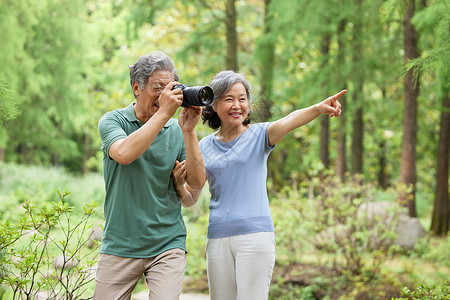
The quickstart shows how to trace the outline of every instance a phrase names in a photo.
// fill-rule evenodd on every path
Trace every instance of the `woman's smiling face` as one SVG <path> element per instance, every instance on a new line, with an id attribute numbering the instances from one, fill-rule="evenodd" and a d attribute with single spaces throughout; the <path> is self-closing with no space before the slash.
<path id="1" fill-rule="evenodd" d="M 225 94 L 222 98 L 218 100 L 213 103 L 213 108 L 221 119 L 221 127 L 226 127 L 230 126 L 235 127 L 242 125 L 242 124 L 247 117 L 249 113 L 249 103 L 246 90 L 244 86 L 240 81 L 231 87 Z"/>

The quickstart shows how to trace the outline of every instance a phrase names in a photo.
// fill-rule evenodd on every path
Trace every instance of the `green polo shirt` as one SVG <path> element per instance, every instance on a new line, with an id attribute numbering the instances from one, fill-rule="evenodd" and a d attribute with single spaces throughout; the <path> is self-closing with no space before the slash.
<path id="1" fill-rule="evenodd" d="M 129 165 L 121 165 L 109 157 L 109 148 L 114 141 L 125 138 L 144 124 L 136 118 L 132 104 L 124 108 L 106 113 L 100 120 L 98 126 L 102 142 L 103 160 L 103 168 L 106 194 L 104 206 L 105 226 L 100 252 L 123 257 L 142 258 L 153 257 L 169 249 L 180 248 L 186 251 L 186 229 L 181 213 L 181 204 L 174 189 L 171 174 L 176 160 L 181 161 L 185 159 L 185 146 L 182 132 L 176 119 L 172 118 L 167 122 L 145 153 Z"/>

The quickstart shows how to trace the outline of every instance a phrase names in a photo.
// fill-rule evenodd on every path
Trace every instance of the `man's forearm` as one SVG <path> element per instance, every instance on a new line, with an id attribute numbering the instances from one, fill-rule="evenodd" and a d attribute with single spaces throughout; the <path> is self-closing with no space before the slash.
<path id="1" fill-rule="evenodd" d="M 144 153 L 153 142 L 156 137 L 166 123 L 170 117 L 168 117 L 162 114 L 156 114 L 140 128 L 134 132 L 124 139 L 117 141 L 111 146 L 110 151 L 110 156 L 115 160 L 121 164 L 128 165 L 134 161 Z"/>

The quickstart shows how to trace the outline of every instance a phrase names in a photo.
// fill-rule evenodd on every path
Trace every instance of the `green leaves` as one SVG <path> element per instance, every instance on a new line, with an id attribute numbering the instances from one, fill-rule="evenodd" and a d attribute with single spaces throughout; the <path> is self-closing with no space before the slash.
<path id="1" fill-rule="evenodd" d="M 32 205 L 30 201 L 26 201 L 22 206 L 26 214 L 15 223 L 6 220 L 0 223 L 0 252 L 1 270 L 0 283 L 9 286 L 14 296 L 19 298 L 24 297 L 33 297 L 45 289 L 50 297 L 58 297 L 62 296 L 66 299 L 78 299 L 83 292 L 82 287 L 92 280 L 91 270 L 95 261 L 96 247 L 89 249 L 85 246 L 88 240 L 88 229 L 92 227 L 88 222 L 90 216 L 92 215 L 99 204 L 93 201 L 83 207 L 84 216 L 80 219 L 73 218 L 75 213 L 74 208 L 68 204 L 65 198 L 71 194 L 66 190 L 63 192 L 57 191 L 60 201 L 52 201 L 51 205 L 38 208 Z"/>
<path id="2" fill-rule="evenodd" d="M 409 288 L 405 287 L 402 292 L 402 296 L 406 296 L 408 298 L 391 298 L 394 300 L 405 300 L 409 299 L 418 300 L 441 300 L 450 299 L 450 286 L 447 281 L 443 281 L 440 285 L 434 284 L 421 283 L 417 284 L 414 290 L 410 290 Z"/>
<path id="3" fill-rule="evenodd" d="M 83 207 L 83 210 L 84 214 L 88 215 L 92 215 L 95 211 L 96 208 L 98 207 L 99 203 L 92 201 L 90 203 L 86 203 Z"/>

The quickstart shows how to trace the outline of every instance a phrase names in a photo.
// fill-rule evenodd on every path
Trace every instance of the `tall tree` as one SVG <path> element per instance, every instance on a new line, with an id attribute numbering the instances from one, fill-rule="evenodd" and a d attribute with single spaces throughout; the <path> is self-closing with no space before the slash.
<path id="1" fill-rule="evenodd" d="M 188 42 L 179 51 L 179 57 L 187 61 L 189 56 L 200 57 L 207 62 L 204 68 L 214 74 L 220 69 L 227 69 L 239 72 L 241 68 L 238 57 L 241 52 L 247 50 L 241 44 L 241 36 L 248 33 L 242 30 L 238 32 L 238 20 L 239 10 L 244 8 L 248 10 L 255 5 L 256 1 L 238 2 L 235 0 L 213 1 L 198 0 L 194 1 L 184 0 L 184 7 L 189 15 L 189 8 L 195 8 L 195 13 L 191 16 L 196 23 L 192 28 L 188 35 Z M 222 61 L 225 63 L 217 64 Z"/>
<path id="2" fill-rule="evenodd" d="M 347 170 L 346 163 L 346 120 L 347 118 L 345 113 L 339 117 L 339 127 L 337 133 L 337 151 L 336 172 L 341 181 L 344 182 L 345 180 L 345 174 Z M 338 63 L 344 65 L 345 53 L 345 42 L 344 35 L 345 31 L 346 19 L 341 19 L 338 25 L 338 47 L 339 51 L 337 57 Z M 345 110 L 346 104 L 345 97 L 339 101 Z M 337 75 L 342 78 L 341 74 Z M 345 84 L 342 85 L 345 86 Z"/>
<path id="3" fill-rule="evenodd" d="M 198 44 L 208 45 L 215 44 L 215 49 L 211 49 L 214 51 L 226 49 L 225 56 L 225 68 L 229 70 L 239 71 L 238 55 L 239 49 L 239 40 L 237 28 L 237 24 L 238 12 L 236 6 L 236 0 L 225 0 L 222 2 L 214 2 L 202 0 L 196 0 L 191 4 L 196 6 L 199 11 L 207 11 L 211 14 L 212 18 L 208 18 L 207 22 L 201 22 L 201 25 L 192 32 L 190 44 L 186 45 L 183 56 L 186 57 L 187 53 L 192 54 L 192 45 L 200 45 Z M 225 24 L 225 45 L 221 45 L 220 41 L 223 36 L 218 28 L 223 26 Z M 214 37 L 214 42 L 210 39 Z M 214 64 L 216 69 L 218 64 Z M 185 1 L 189 3 L 193 1 Z"/>
<path id="4" fill-rule="evenodd" d="M 436 179 L 436 183 L 432 219 L 430 230 L 437 235 L 447 235 L 450 229 L 450 208 L 449 185 L 449 166 L 450 144 L 450 98 L 449 89 L 447 88 L 446 95 L 443 95 L 442 100 L 442 108 L 440 126 L 439 143 L 437 159 Z M 446 80 L 450 79 L 449 75 Z"/>
<path id="5" fill-rule="evenodd" d="M 226 19 L 225 17 L 226 31 L 227 49 L 226 56 L 226 65 L 227 69 L 231 70 L 238 71 L 238 57 L 237 59 L 238 37 L 236 27 L 236 22 L 237 14 L 235 6 L 235 0 L 226 0 Z"/>
<path id="6" fill-rule="evenodd" d="M 329 156 L 329 118 L 326 114 L 320 117 L 320 129 L 321 127 L 320 136 L 320 158 L 322 163 L 324 167 L 328 169 L 330 165 Z M 329 55 L 330 49 L 331 37 L 330 33 L 324 33 L 322 37 L 321 50 L 321 54 L 323 58 L 321 66 L 323 70 L 329 62 Z M 328 91 L 325 79 L 322 84 L 324 91 Z M 330 23 L 327 20 L 326 24 Z"/>
<path id="7" fill-rule="evenodd" d="M 51 163 L 55 164 L 75 162 L 80 153 L 79 144 L 75 137 L 82 124 L 78 123 L 78 119 L 85 107 L 85 86 L 82 81 L 86 54 L 83 34 L 84 24 L 80 19 L 85 10 L 84 1 L 45 0 L 38 4 L 26 3 L 2 2 L 1 12 L 8 15 L 0 24 L 3 37 L 8 49 L 2 53 L 0 69 L 4 70 L 12 88 L 17 92 L 17 98 L 22 102 L 22 111 L 7 131 L 10 137 L 6 153 L 6 159 L 29 163 Z"/>
<path id="8" fill-rule="evenodd" d="M 421 31 L 426 38 L 421 38 L 421 44 L 425 46 L 421 56 L 408 64 L 408 69 L 416 71 L 414 75 L 423 74 L 431 74 L 436 79 L 438 91 L 436 97 L 442 101 L 439 109 L 441 114 L 440 121 L 435 182 L 436 180 L 433 210 L 430 230 L 436 235 L 447 235 L 450 229 L 450 207 L 449 182 L 450 129 L 450 33 L 448 29 L 450 22 L 450 14 L 447 13 L 450 7 L 448 1 L 442 0 L 434 0 L 431 5 L 420 11 L 412 21 Z"/>
<path id="9" fill-rule="evenodd" d="M 417 100 L 419 93 L 419 80 L 415 81 L 413 75 L 414 69 L 410 69 L 406 74 L 403 81 L 405 90 L 404 103 L 403 126 L 403 138 L 400 177 L 400 182 L 412 189 L 408 192 L 403 194 L 400 199 L 403 205 L 407 207 L 411 217 L 416 216 L 415 196 L 416 188 L 416 154 L 417 132 Z M 416 9 L 415 0 L 404 0 L 404 15 L 403 19 L 405 60 L 412 60 L 419 57 L 417 42 L 418 36 L 416 31 L 411 22 Z"/>
<path id="10" fill-rule="evenodd" d="M 353 174 L 362 174 L 363 170 L 363 142 L 364 126 L 363 117 L 364 99 L 363 95 L 364 75 L 364 63 L 362 57 L 362 47 L 364 35 L 363 36 L 364 19 L 364 13 L 355 14 L 354 23 L 354 32 L 352 41 L 353 49 L 352 57 L 353 75 L 354 87 L 352 93 L 352 104 L 356 109 L 354 113 L 354 117 L 352 123 L 352 133 L 351 156 L 351 170 Z M 355 9 L 360 12 L 364 11 L 361 0 L 357 0 L 355 4 Z"/>
<path id="11" fill-rule="evenodd" d="M 450 207 L 449 184 L 449 166 L 450 144 L 450 54 L 450 50 L 448 46 L 450 42 L 450 36 L 449 31 L 444 28 L 448 27 L 444 24 L 450 24 L 450 17 L 448 13 L 441 16 L 443 20 L 440 25 L 438 31 L 438 40 L 437 44 L 438 50 L 443 49 L 443 55 L 440 56 L 438 72 L 438 76 L 440 83 L 442 102 L 439 141 L 437 160 L 436 178 L 436 182 L 434 202 L 431 227 L 432 232 L 437 235 L 447 235 L 450 230 Z M 449 8 L 447 2 L 447 6 L 443 5 L 446 2 L 440 2 L 442 8 Z M 441 9 L 439 12 L 446 11 Z"/>
<path id="12" fill-rule="evenodd" d="M 23 90 L 37 85 L 31 79 L 34 67 L 34 63 L 25 46 L 27 39 L 32 32 L 33 27 L 38 21 L 35 16 L 39 12 L 39 8 L 32 3 L 28 5 L 22 2 L 8 2 L 2 1 L 0 4 L 0 39 L 2 43 L 0 59 L 0 74 L 2 89 L 1 103 L 0 107 L 2 112 L 0 130 L 0 141 L 1 155 L 4 160 L 7 149 L 11 149 L 11 134 L 4 126 L 6 119 L 10 119 L 8 116 L 14 103 L 18 104 L 23 102 L 25 97 Z M 22 91 L 11 98 L 11 91 L 18 91 Z"/>
<path id="13" fill-rule="evenodd" d="M 275 50 L 276 32 L 274 32 L 272 23 L 273 19 L 270 9 L 271 0 L 264 0 L 264 15 L 263 34 L 257 38 L 257 43 L 256 56 L 258 57 L 260 68 L 259 67 L 260 77 L 260 97 L 258 109 L 256 113 L 258 121 L 266 121 L 270 119 L 272 115 L 271 112 L 271 108 L 273 104 L 272 99 L 272 89 L 274 72 L 275 54 Z"/>

